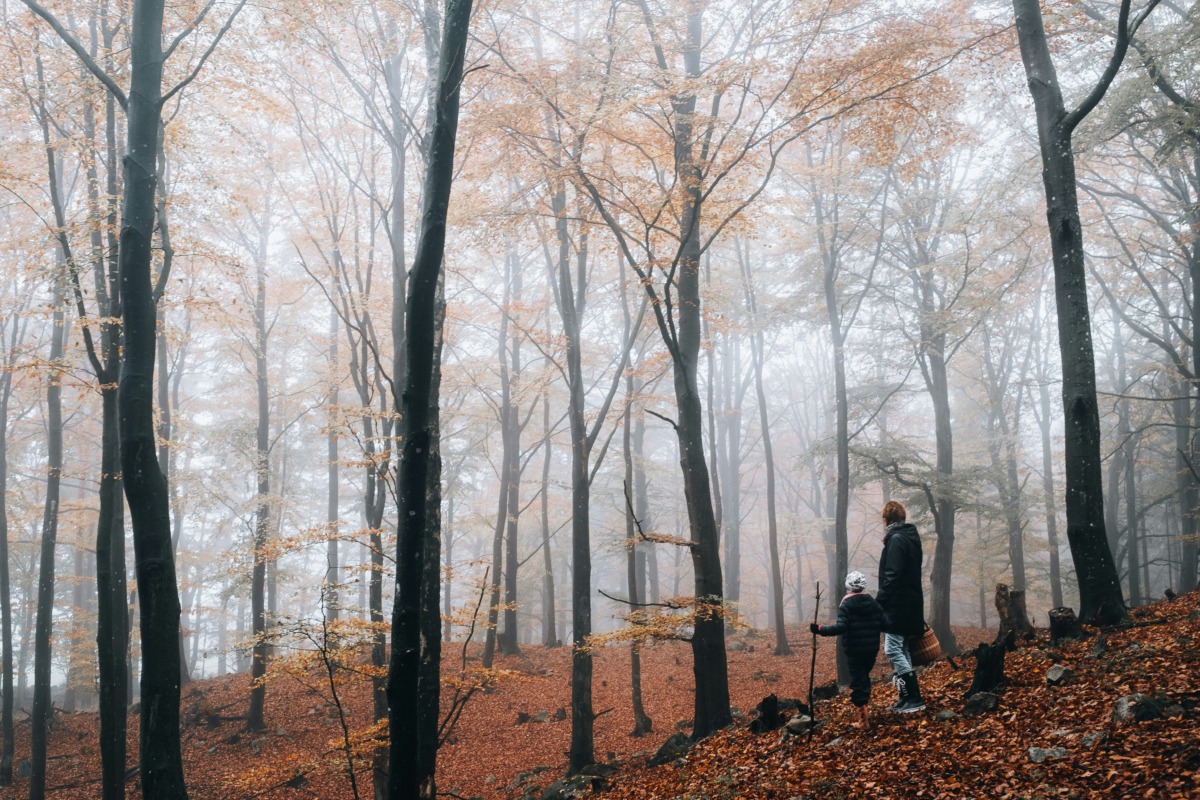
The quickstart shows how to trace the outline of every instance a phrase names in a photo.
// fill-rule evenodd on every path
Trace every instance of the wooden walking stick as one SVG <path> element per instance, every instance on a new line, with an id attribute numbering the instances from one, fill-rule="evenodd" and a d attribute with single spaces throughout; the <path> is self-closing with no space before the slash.
<path id="1" fill-rule="evenodd" d="M 810 719 L 809 736 L 810 743 L 814 732 L 816 723 L 815 716 L 815 708 L 813 694 L 814 687 L 817 641 L 818 636 L 816 632 L 812 632 L 812 651 L 810 669 L 810 678 L 808 692 L 808 702 Z M 816 584 L 815 601 L 813 617 L 813 625 L 817 623 L 821 593 L 819 580 Z"/>

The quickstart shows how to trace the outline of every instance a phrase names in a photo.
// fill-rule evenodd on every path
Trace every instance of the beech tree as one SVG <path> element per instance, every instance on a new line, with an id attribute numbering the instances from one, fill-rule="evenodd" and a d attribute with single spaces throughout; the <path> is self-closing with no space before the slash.
<path id="1" fill-rule="evenodd" d="M 770 582 L 768 596 L 771 612 L 768 616 L 773 619 L 776 642 L 774 652 L 776 656 L 792 655 L 788 644 L 784 619 L 783 589 L 776 495 L 775 462 L 772 441 L 770 415 L 763 377 L 763 369 L 767 356 L 766 350 L 765 323 L 761 318 L 750 254 L 735 242 L 736 251 L 743 278 L 746 304 L 755 328 L 751 334 L 754 380 L 765 469 Z"/>
<path id="2" fill-rule="evenodd" d="M 1076 128 L 1102 100 L 1122 64 L 1131 39 L 1158 3 L 1152 0 L 1131 20 L 1131 0 L 1122 0 L 1114 38 L 1113 52 L 1101 77 L 1074 109 L 1066 109 L 1048 42 L 1040 8 L 1036 0 L 1013 0 L 1021 56 L 1036 113 L 1050 240 L 1053 254 L 1059 343 L 1062 358 L 1065 437 L 1067 535 L 1080 587 L 1080 620 L 1104 623 L 1126 622 L 1128 615 L 1114 560 L 1108 546 L 1103 515 L 1103 486 L 1094 358 L 1072 139 Z"/>
<path id="3" fill-rule="evenodd" d="M 440 622 L 437 584 L 439 509 L 429 502 L 430 473 L 440 477 L 436 421 L 438 364 L 440 357 L 439 287 L 442 277 L 448 210 L 452 186 L 459 105 L 472 5 L 471 0 L 448 0 L 437 57 L 437 78 L 428 131 L 426 169 L 420 229 L 404 314 L 403 392 L 394 394 L 395 408 L 403 414 L 399 432 L 401 450 L 396 482 L 398 533 L 396 588 L 392 614 L 391 645 L 387 689 L 389 705 L 389 757 L 388 798 L 434 800 L 438 723 Z M 434 492 L 435 503 L 440 501 L 440 492 Z M 401 333 L 393 327 L 394 339 Z"/>
<path id="4" fill-rule="evenodd" d="M 141 776 L 147 796 L 186 799 L 179 739 L 180 609 L 170 533 L 169 494 L 156 458 L 153 405 L 156 325 L 155 305 L 169 274 L 159 273 L 156 288 L 152 281 L 152 249 L 158 164 L 158 146 L 163 104 L 194 80 L 245 2 L 239 4 L 184 79 L 167 93 L 162 93 L 162 63 L 196 26 L 192 24 L 163 51 L 163 0 L 135 0 L 130 21 L 130 82 L 128 95 L 54 15 L 33 0 L 24 3 L 53 28 L 111 94 L 126 113 L 127 146 L 124 161 L 122 215 L 117 257 L 121 299 L 123 339 L 117 406 L 123 485 L 130 510 L 133 529 L 143 657 L 141 676 L 144 709 L 140 728 Z"/>
<path id="5" fill-rule="evenodd" d="M 13 777 L 14 734 L 13 633 L 9 525 L 9 493 L 8 488 L 9 466 L 8 452 L 10 408 L 14 387 L 14 372 L 17 357 L 27 329 L 28 299 L 17 303 L 0 321 L 0 345 L 3 349 L 0 364 L 0 667 L 3 671 L 0 681 L 0 786 L 10 785 Z"/>
<path id="6" fill-rule="evenodd" d="M 62 283 L 66 263 L 60 251 L 56 258 L 56 268 L 50 274 L 52 285 L 52 333 L 45 377 L 46 383 L 47 478 L 41 532 L 34 654 L 34 695 L 30 716 L 31 728 L 29 797 L 34 800 L 44 797 L 46 789 L 47 742 L 51 715 L 51 627 L 54 606 L 56 545 L 60 513 L 60 497 L 63 466 L 63 434 L 62 385 L 66 372 L 64 360 L 66 336 Z M 52 180 L 57 184 L 58 176 L 51 166 Z"/>

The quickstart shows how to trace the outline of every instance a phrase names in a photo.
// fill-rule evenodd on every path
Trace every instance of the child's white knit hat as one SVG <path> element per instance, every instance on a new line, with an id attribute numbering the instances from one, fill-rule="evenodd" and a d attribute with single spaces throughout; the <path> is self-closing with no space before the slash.
<path id="1" fill-rule="evenodd" d="M 860 571 L 852 571 L 846 576 L 845 585 L 846 589 L 852 591 L 863 591 L 866 587 L 866 577 Z"/>

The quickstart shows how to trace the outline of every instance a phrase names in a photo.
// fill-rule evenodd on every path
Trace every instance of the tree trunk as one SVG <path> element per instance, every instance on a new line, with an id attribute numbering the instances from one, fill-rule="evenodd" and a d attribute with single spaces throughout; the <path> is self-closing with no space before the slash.
<path id="1" fill-rule="evenodd" d="M 265 233 L 260 240 L 256 268 L 256 288 L 254 313 L 256 337 L 255 352 L 257 412 L 255 467 L 257 486 L 255 529 L 253 545 L 252 598 L 252 633 L 254 640 L 251 668 L 251 686 L 246 725 L 247 730 L 260 731 L 264 729 L 265 675 L 270 652 L 266 629 L 267 613 L 265 598 L 268 561 L 267 549 L 270 537 L 270 409 L 267 364 L 267 343 L 265 251 L 266 239 Z"/>
<path id="2" fill-rule="evenodd" d="M 984 366 L 986 374 L 989 404 L 988 415 L 988 448 L 994 482 L 998 493 L 1007 531 L 1009 561 L 1012 573 L 1012 584 L 1015 589 L 1025 591 L 1026 583 L 1023 545 L 1024 525 L 1021 509 L 1021 486 L 1016 455 L 1014 437 L 1010 429 L 1005 401 L 1010 383 L 1010 371 L 1013 343 L 1008 337 L 1002 341 L 1003 352 L 995 353 L 991 330 L 985 327 L 983 332 L 984 340 Z M 1023 385 L 1025 369 L 1022 369 L 1014 382 Z"/>
<path id="3" fill-rule="evenodd" d="M 416 756 L 418 770 L 423 779 L 420 800 L 436 800 L 435 781 L 437 751 L 440 745 L 441 619 L 438 606 L 441 551 L 441 507 L 442 465 L 440 445 L 440 415 L 439 404 L 441 377 L 441 362 L 445 313 L 445 277 L 443 273 L 439 278 L 435 300 L 434 345 L 433 369 L 430 382 L 429 415 L 432 440 L 430 447 L 430 463 L 426 492 L 428 514 L 425 529 L 423 584 L 420 608 L 420 635 L 422 643 L 418 680 L 419 715 L 419 746 Z"/>
<path id="4" fill-rule="evenodd" d="M 453 577 L 453 547 L 455 536 L 455 521 L 456 499 L 451 493 L 446 502 L 447 514 L 443 533 L 444 537 L 444 550 L 442 593 L 442 617 L 447 621 L 443 631 L 443 642 L 448 643 L 453 640 L 453 624 L 451 620 L 453 610 L 452 601 Z"/>
<path id="5" fill-rule="evenodd" d="M 55 556 L 63 459 L 62 380 L 65 373 L 65 316 L 63 312 L 61 290 L 55 285 L 51 345 L 47 368 L 46 413 L 47 446 L 46 491 L 42 524 L 34 650 L 34 692 L 31 716 L 31 772 L 29 780 L 29 800 L 40 800 L 45 796 L 46 778 L 47 741 L 52 712 L 51 701 L 51 631 L 53 616 L 55 576 Z M 60 280 L 65 261 L 61 255 L 53 280 Z M 52 167 L 52 180 L 57 181 Z"/>
<path id="6" fill-rule="evenodd" d="M 652 732 L 652 722 L 646 713 L 642 699 L 641 670 L 639 646 L 635 640 L 630 647 L 631 693 L 634 727 L 629 736 L 642 737 Z M 635 522 L 634 511 L 628 500 L 625 505 L 626 533 L 626 559 L 629 605 L 635 612 L 643 600 L 639 592 L 636 551 L 638 525 L 642 524 L 641 519 Z M 626 493 L 631 492 L 634 481 L 634 461 L 632 443 L 632 407 L 635 394 L 633 376 L 626 375 L 626 403 L 623 422 L 624 485 Z M 623 297 L 627 323 L 628 319 L 627 300 Z"/>
<path id="7" fill-rule="evenodd" d="M 331 373 L 328 399 L 327 424 L 327 533 L 324 611 L 326 618 L 336 623 L 340 616 L 339 592 L 340 576 L 339 549 L 340 485 L 339 474 L 339 446 L 337 429 L 340 424 L 338 354 L 339 320 L 336 307 L 330 306 L 330 328 L 329 361 Z"/>
<path id="8" fill-rule="evenodd" d="M 122 330 L 111 322 L 101 328 L 103 369 L 96 372 L 102 396 L 102 443 L 96 547 L 96 579 L 98 606 L 97 639 L 102 797 L 106 800 L 122 800 L 125 796 L 125 773 L 127 765 L 127 706 L 131 692 L 129 639 L 130 626 L 125 545 L 125 507 L 120 462 L 121 458 L 117 383 L 121 352 Z M 118 182 L 117 102 L 110 92 L 105 99 L 105 148 L 107 152 L 106 200 L 106 236 L 97 229 L 93 234 L 94 270 L 106 276 L 97 285 L 107 285 L 107 304 L 100 305 L 99 315 L 108 319 L 121 316 L 116 209 Z M 108 27 L 107 10 L 102 6 L 99 21 L 107 52 L 112 52 L 114 28 Z M 89 188 L 89 194 L 96 194 L 97 212 L 100 206 L 98 190 Z"/>
<path id="9" fill-rule="evenodd" d="M 633 492 L 635 513 L 644 527 L 651 526 L 648 486 L 645 467 L 644 443 L 645 433 L 645 413 L 636 413 L 633 422 L 632 442 L 634 466 Z M 645 582 L 639 586 L 640 596 L 651 603 L 660 603 L 660 581 L 658 565 L 657 549 L 652 541 L 638 544 L 638 550 L 640 557 L 639 575 L 645 574 Z M 641 391 L 640 382 L 635 381 L 635 390 Z"/>
<path id="10" fill-rule="evenodd" d="M 823 247 L 823 287 L 832 348 L 835 390 L 835 438 L 836 458 L 833 539 L 833 561 L 829 576 L 832 588 L 843 586 L 848 570 L 848 519 L 850 472 L 849 459 L 849 407 L 846 380 L 845 349 L 845 335 L 836 283 L 839 266 L 836 253 L 829 247 Z M 849 682 L 849 671 L 843 648 L 837 647 L 838 682 L 844 684 Z M 814 204 L 819 226 L 824 226 L 822 206 L 818 198 Z M 830 601 L 836 615 L 837 591 L 830 591 Z"/>
<path id="11" fill-rule="evenodd" d="M 1073 129 L 1102 96 L 1115 73 L 1128 42 L 1126 26 L 1129 4 L 1123 2 L 1116 49 L 1109 69 L 1083 105 L 1067 114 L 1047 42 L 1040 7 L 1035 0 L 1013 0 L 1022 58 L 1036 111 L 1055 278 L 1055 293 L 1062 367 L 1065 443 L 1067 534 L 1080 588 L 1080 619 L 1085 622 L 1116 623 L 1128 620 L 1118 574 L 1105 537 L 1099 419 L 1095 383 L 1095 368 L 1072 143 Z"/>
<path id="12" fill-rule="evenodd" d="M 510 494 L 507 490 L 509 475 L 510 461 L 505 453 L 502 458 L 497 514 L 493 533 L 490 589 L 484 648 L 481 655 L 481 663 L 484 669 L 490 669 L 494 663 L 498 634 L 502 567 L 504 558 L 503 535 L 508 514 L 508 502 Z M 505 428 L 502 424 L 502 436 Z"/>
<path id="13" fill-rule="evenodd" d="M 228 671 L 228 647 L 227 636 L 228 614 L 228 597 L 221 606 L 218 618 L 216 647 L 217 651 L 217 677 L 224 677 Z"/>
<path id="14" fill-rule="evenodd" d="M 370 567 L 367 585 L 367 614 L 373 630 L 371 637 L 371 663 L 375 670 L 371 678 L 373 720 L 377 723 L 388 717 L 387 681 L 382 671 L 388 660 L 386 636 L 384 631 L 383 590 L 384 558 L 382 529 L 386 498 L 386 465 L 377 465 L 374 444 L 368 446 L 369 463 L 364 500 L 364 513 L 369 531 Z M 372 766 L 373 784 L 377 797 L 386 792 L 389 754 L 379 747 L 374 753 Z M 381 441 L 388 441 L 393 429 L 390 422 L 385 419 L 380 437 Z M 363 423 L 369 442 L 374 440 L 373 426 L 370 417 L 364 417 Z"/>
<path id="15" fill-rule="evenodd" d="M 719 435 L 717 452 L 719 459 L 715 467 L 720 475 L 720 483 L 723 488 L 722 496 L 723 512 L 719 533 L 724 549 L 725 598 L 735 610 L 740 599 L 740 557 L 741 547 L 740 532 L 741 512 L 740 501 L 742 409 L 741 373 L 742 369 L 740 339 L 735 332 L 725 334 L 720 376 L 721 412 L 717 420 Z"/>
<path id="16" fill-rule="evenodd" d="M 504 595 L 504 618 L 503 633 L 499 640 L 501 651 L 506 656 L 519 654 L 517 610 L 518 572 L 519 565 L 518 542 L 520 507 L 520 487 L 522 470 L 521 449 L 521 424 L 518 413 L 518 403 L 512 396 L 512 385 L 519 385 L 522 371 L 520 335 L 514 335 L 508 348 L 509 368 L 501 371 L 506 402 L 503 407 L 504 419 L 504 456 L 509 462 L 507 487 L 501 487 L 509 493 L 505 523 Z M 515 252 L 506 255 L 507 279 L 510 292 L 504 313 L 508 315 L 522 303 L 521 265 Z M 503 362 L 506 356 L 502 346 L 500 357 Z"/>
<path id="17" fill-rule="evenodd" d="M 0 372 L 0 650 L 0 755 L 0 786 L 12 785 L 13 776 L 14 738 L 13 710 L 14 706 L 14 671 L 9 537 L 8 526 L 8 461 L 7 454 L 9 415 L 9 407 L 12 391 L 12 368 L 16 355 L 16 348 L 22 326 L 21 318 L 14 312 L 0 326 L 0 347 L 4 347 L 3 368 Z"/>
<path id="18" fill-rule="evenodd" d="M 1117 403 L 1118 418 L 1117 437 L 1121 444 L 1113 457 L 1111 469 L 1120 471 L 1115 478 L 1124 485 L 1125 517 L 1125 542 L 1127 550 L 1129 602 L 1136 606 L 1142 593 L 1138 568 L 1138 520 L 1136 500 L 1135 459 L 1140 434 L 1132 430 L 1130 402 L 1127 396 L 1130 390 L 1125 357 L 1125 346 L 1118 322 L 1114 319 L 1115 325 L 1113 347 L 1116 360 L 1116 372 L 1114 386 L 1122 396 Z M 1117 501 L 1123 494 L 1114 487 L 1111 491 L 1111 501 L 1114 508 L 1111 516 L 1106 516 L 1106 525 L 1110 539 L 1110 548 L 1115 558 L 1120 551 L 1119 542 L 1121 525 L 1117 516 Z"/>
<path id="19" fill-rule="evenodd" d="M 1049 612 L 1050 640 L 1053 645 L 1065 640 L 1077 640 L 1083 638 L 1083 631 L 1072 609 L 1065 607 L 1056 607 Z"/>
<path id="20" fill-rule="evenodd" d="M 1188 470 L 1191 476 L 1183 500 L 1186 504 L 1184 516 L 1184 535 L 1181 542 L 1182 548 L 1179 586 L 1182 591 L 1189 592 L 1197 587 L 1198 570 L 1200 566 L 1200 544 L 1197 529 L 1196 510 L 1200 502 L 1200 480 Z M 1200 335 L 1200 309 L 1197 305 L 1200 300 L 1200 243 L 1193 238 L 1190 243 L 1189 260 L 1191 327 L 1192 334 L 1191 351 L 1192 360 L 1191 371 L 1193 376 L 1200 376 L 1200 344 L 1197 340 Z M 1200 428 L 1200 381 L 1193 379 L 1194 394 L 1190 402 L 1192 412 L 1191 427 L 1193 431 Z M 1190 225 L 1193 231 L 1200 221 L 1195 202 L 1191 202 L 1187 210 Z M 1191 436 L 1188 449 L 1184 450 L 1193 466 L 1198 463 L 1195 437 Z"/>
<path id="21" fill-rule="evenodd" d="M 770 562 L 768 607 L 771 612 L 769 616 L 775 630 L 776 638 L 775 655 L 780 656 L 792 654 L 787 642 L 784 614 L 783 588 L 776 507 L 775 465 L 773 455 L 769 410 L 763 380 L 763 368 L 766 356 L 765 349 L 765 337 L 759 321 L 749 254 L 745 254 L 741 261 L 747 304 L 753 319 L 759 327 L 753 332 L 751 340 L 753 368 L 765 467 L 768 538 Z"/>
<path id="22" fill-rule="evenodd" d="M 71 627 L 68 639 L 67 671 L 65 676 L 64 691 L 62 705 L 64 713 L 73 714 L 79 710 L 81 679 L 79 673 L 86 658 L 82 652 L 83 642 L 81 636 L 86 629 L 87 610 L 84 605 L 85 589 L 85 581 L 88 573 L 85 568 L 84 551 L 76 546 L 74 556 L 74 570 L 71 582 Z"/>
<path id="23" fill-rule="evenodd" d="M 582 372 L 582 349 L 579 313 L 569 267 L 569 239 L 566 235 L 565 194 L 559 190 L 552 200 L 559 237 L 558 294 L 563 330 L 567 342 L 568 412 L 571 455 L 572 523 L 572 645 L 571 713 L 572 723 L 568 773 L 575 775 L 594 762 L 594 718 L 592 696 L 593 663 L 587 640 L 592 630 L 591 605 L 590 495 L 588 434 L 585 417 L 585 387 Z"/>
<path id="24" fill-rule="evenodd" d="M 1028 617 L 1024 591 L 1012 590 L 1005 584 L 998 584 L 995 591 L 995 604 L 999 617 L 999 630 L 995 640 L 999 642 L 1012 634 L 1013 638 L 1031 638 L 1034 634 L 1033 627 Z"/>
<path id="25" fill-rule="evenodd" d="M 168 487 L 155 458 L 153 383 L 155 340 L 155 300 L 150 282 L 155 204 L 157 139 L 161 108 L 163 0 L 134 0 L 130 51 L 132 60 L 129 98 L 123 210 L 118 258 L 123 292 L 124 347 L 118 396 L 122 473 L 133 529 L 143 661 L 141 673 L 142 716 L 140 730 L 141 774 L 144 796 L 165 799 L 186 798 L 179 739 L 179 601 L 171 542 Z"/>
<path id="26" fill-rule="evenodd" d="M 389 746 L 388 797 L 392 800 L 436 800 L 435 772 L 437 718 L 427 719 L 430 708 L 436 710 L 440 691 L 437 681 L 422 680 L 422 664 L 429 661 L 428 647 L 436 645 L 439 637 L 427 638 L 431 621 L 423 618 L 438 608 L 427 608 L 430 555 L 430 521 L 437 525 L 437 508 L 429 509 L 430 477 L 439 475 L 436 458 L 437 420 L 432 412 L 437 390 L 438 294 L 445 245 L 446 217 L 452 184 L 460 88 L 471 10 L 471 0 L 448 1 L 438 61 L 437 101 L 433 104 L 421 226 L 405 312 L 403 393 L 393 397 L 394 408 L 402 415 L 399 427 L 401 454 L 396 482 L 398 531 L 396 590 L 392 615 L 392 647 L 388 672 Z"/>
<path id="27" fill-rule="evenodd" d="M 1137 448 L 1141 437 L 1130 432 L 1124 439 L 1125 461 L 1124 485 L 1127 537 L 1126 536 L 1128 579 L 1130 603 L 1135 607 L 1141 603 L 1143 595 L 1140 577 L 1138 522 L 1137 496 L 1136 465 Z M 1128 400 L 1122 400 L 1122 415 L 1124 419 L 1124 427 L 1128 428 L 1129 422 Z"/>
<path id="28" fill-rule="evenodd" d="M 676 428 L 691 536 L 695 591 L 695 620 L 691 642 L 695 685 L 693 739 L 700 739 L 731 723 L 725 638 L 725 615 L 718 533 L 710 491 L 710 479 L 704 451 L 703 430 L 704 417 L 697 382 L 701 310 L 699 271 L 703 175 L 693 152 L 696 96 L 686 92 L 672 103 L 675 111 L 675 171 L 680 186 L 684 187 L 680 229 L 681 239 L 678 278 L 677 335 L 672 354 L 673 378 L 678 417 Z M 693 78 L 699 75 L 703 10 L 698 6 L 687 13 L 687 41 L 684 58 L 686 75 Z"/>
<path id="29" fill-rule="evenodd" d="M 1051 430 L 1051 410 L 1048 385 L 1050 377 L 1043 371 L 1038 374 L 1040 413 L 1038 420 L 1041 433 L 1043 495 L 1045 508 L 1049 558 L 1049 574 L 1053 607 L 1062 607 L 1063 597 L 1057 530 L 1057 506 L 1054 482 L 1054 465 L 1052 455 Z"/>
<path id="30" fill-rule="evenodd" d="M 945 653 L 955 653 L 959 650 L 951 628 L 951 589 L 955 532 L 956 501 L 946 488 L 939 486 L 934 494 L 937 504 L 935 519 L 936 540 L 931 574 L 930 623 Z M 936 467 L 940 482 L 949 483 L 953 476 L 953 440 L 946 357 L 947 336 L 944 332 L 927 330 L 931 322 L 922 321 L 922 338 L 924 354 L 928 365 L 926 372 L 927 382 L 934 408 L 936 448 Z"/>
<path id="31" fill-rule="evenodd" d="M 544 455 L 540 501 L 543 562 L 543 643 L 544 647 L 556 647 L 560 645 L 556 625 L 555 590 L 553 563 L 551 553 L 549 511 L 549 490 L 552 459 L 552 446 L 549 396 L 543 395 L 543 421 Z"/>
<path id="32" fill-rule="evenodd" d="M 171 469 L 174 459 L 171 442 L 172 432 L 171 398 L 169 388 L 169 367 L 167 348 L 165 310 L 160 302 L 156 306 L 157 320 L 157 368 L 156 372 L 158 421 L 157 430 L 159 467 L 166 482 L 170 485 Z M 178 641 L 180 652 L 180 684 L 185 686 L 190 680 L 187 652 L 187 637 L 192 636 L 193 623 L 190 617 L 191 598 L 186 598 L 181 607 L 181 620 Z M 183 517 L 176 498 L 172 496 L 169 500 L 172 519 L 172 540 L 173 556 L 177 554 Z M 165 231 L 165 204 L 161 190 L 159 194 L 158 220 L 161 231 Z M 170 262 L 169 246 L 164 249 L 164 259 Z M 160 134 L 160 167 L 162 163 L 162 147 Z M 169 263 L 163 267 L 169 270 Z"/>

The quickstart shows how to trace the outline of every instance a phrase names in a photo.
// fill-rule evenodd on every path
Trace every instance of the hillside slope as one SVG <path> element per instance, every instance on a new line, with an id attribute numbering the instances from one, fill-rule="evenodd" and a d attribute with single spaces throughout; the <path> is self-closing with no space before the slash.
<path id="1" fill-rule="evenodd" d="M 1092 636 L 1052 649 L 1045 631 L 1006 658 L 1007 689 L 1001 691 L 998 708 L 972 718 L 962 716 L 974 658 L 958 659 L 959 671 L 943 660 L 926 670 L 921 679 L 929 711 L 897 717 L 883 709 L 891 693 L 876 691 L 871 702 L 875 728 L 863 734 L 852 729 L 847 695 L 817 706 L 817 718 L 824 723 L 811 739 L 774 732 L 756 736 L 743 727 L 723 732 L 695 746 L 686 758 L 662 767 L 629 766 L 614 777 L 602 800 L 639 800 L 643 798 L 830 798 L 1047 798 L 1200 797 L 1200 592 L 1163 602 L 1135 611 L 1136 627 Z M 1056 663 L 1074 673 L 1064 684 L 1050 687 L 1045 674 Z M 1145 698 L 1122 704 L 1134 716 L 1121 720 L 1114 713 L 1121 698 L 1141 693 Z"/>
<path id="2" fill-rule="evenodd" d="M 616 767 L 596 800 L 903 797 L 907 798 L 1200 797 L 1200 592 L 1137 610 L 1137 628 L 1105 633 L 1103 653 L 1095 654 L 1098 636 L 1051 650 L 1045 633 L 1007 657 L 1009 684 L 995 710 L 971 719 L 961 715 L 974 661 L 970 657 L 934 665 L 921 676 L 929 711 L 898 718 L 883 709 L 895 696 L 885 680 L 871 698 L 875 728 L 866 734 L 852 730 L 847 694 L 817 704 L 820 727 L 812 738 L 749 733 L 746 719 L 695 746 L 685 758 L 653 769 L 648 758 L 668 736 L 688 726 L 692 701 L 691 651 L 683 643 L 664 643 L 643 650 L 644 699 L 656 731 L 644 739 L 631 738 L 628 650 L 608 647 L 595 660 L 596 758 Z M 249 679 L 244 674 L 193 683 L 184 688 L 184 766 L 192 800 L 353 798 L 340 749 L 341 724 L 319 673 L 305 678 L 278 676 L 267 687 L 267 732 L 250 735 L 241 730 Z M 439 760 L 439 788 L 453 798 L 536 796 L 565 770 L 570 724 L 561 710 L 569 707 L 569 650 L 526 647 L 523 654 L 496 662 L 507 674 L 491 693 L 474 696 Z M 791 633 L 796 655 L 784 658 L 771 656 L 772 639 L 748 634 L 733 638 L 729 658 L 732 704 L 748 713 L 765 694 L 802 698 L 807 690 L 810 651 L 807 631 Z M 99 797 L 95 714 L 59 714 L 51 738 L 50 797 L 73 798 Z M 359 739 L 370 734 L 369 685 L 360 677 L 341 696 L 350 733 Z M 1143 705 L 1143 716 L 1156 708 L 1169 716 L 1144 722 L 1112 722 L 1116 700 L 1139 692 L 1159 698 Z M 834 675 L 833 640 L 822 639 L 818 647 L 817 684 Z M 1075 673 L 1062 687 L 1048 687 L 1044 674 L 1057 661 Z M 1033 763 L 1028 748 L 1064 748 L 1064 757 Z M 361 797 L 370 797 L 370 777 L 360 753 L 356 778 Z M 957 629 L 964 646 L 991 639 L 991 631 Z M 28 755 L 28 723 L 18 726 L 18 760 Z M 0 791 L 3 798 L 27 797 L 26 780 Z M 130 764 L 136 763 L 136 717 L 130 716 Z M 134 777 L 129 797 L 140 798 Z"/>

